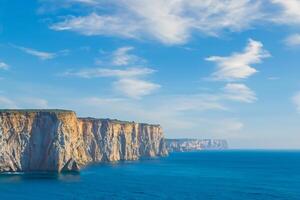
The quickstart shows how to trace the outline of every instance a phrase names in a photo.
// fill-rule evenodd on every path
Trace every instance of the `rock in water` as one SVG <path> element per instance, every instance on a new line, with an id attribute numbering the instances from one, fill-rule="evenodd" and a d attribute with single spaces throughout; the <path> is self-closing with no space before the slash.
<path id="1" fill-rule="evenodd" d="M 78 170 L 89 163 L 106 161 L 135 160 L 144 157 L 164 156 L 168 154 L 162 130 L 159 125 L 151 125 L 132 122 L 125 122 L 116 120 L 85 118 L 77 118 L 75 112 L 64 110 L 0 110 L 0 171 L 5 172 L 28 171 L 69 171 Z"/>
<path id="2" fill-rule="evenodd" d="M 166 139 L 166 145 L 169 152 L 182 152 L 191 151 L 210 150 L 221 150 L 228 149 L 228 144 L 226 140 L 212 139 Z"/>

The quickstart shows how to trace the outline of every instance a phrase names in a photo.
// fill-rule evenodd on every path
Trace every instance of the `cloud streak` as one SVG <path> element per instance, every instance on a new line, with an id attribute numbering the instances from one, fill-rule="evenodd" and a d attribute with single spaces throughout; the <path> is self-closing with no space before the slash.
<path id="1" fill-rule="evenodd" d="M 117 36 L 125 38 L 134 38 L 138 39 L 151 38 L 167 45 L 180 44 L 186 43 L 191 37 L 193 31 L 206 35 L 216 36 L 223 31 L 240 31 L 249 28 L 256 21 L 262 17 L 259 1 L 241 0 L 240 1 L 230 0 L 225 2 L 217 0 L 193 0 L 189 1 L 181 0 L 172 0 L 168 1 L 154 0 L 153 1 L 143 0 L 138 1 L 132 0 L 113 0 L 105 3 L 97 0 L 98 6 L 93 5 L 94 11 L 86 16 L 71 16 L 65 17 L 65 20 L 52 24 L 50 28 L 57 31 L 73 31 L 85 35 L 98 35 Z M 96 8 L 113 7 L 113 11 L 106 14 L 100 14 Z"/>
<path id="2" fill-rule="evenodd" d="M 149 95 L 157 90 L 161 87 L 160 85 L 152 82 L 145 79 L 145 77 L 156 72 L 154 69 L 147 67 L 128 67 L 138 63 L 142 63 L 143 59 L 133 54 L 128 53 L 135 48 L 128 46 L 117 48 L 113 53 L 110 54 L 109 63 L 108 61 L 109 68 L 101 68 L 103 67 L 81 69 L 76 71 L 77 70 L 70 70 L 63 73 L 62 76 L 71 76 L 89 79 L 94 78 L 101 78 L 106 77 L 115 79 L 112 83 L 112 87 L 117 93 L 130 98 L 135 99 L 140 99 L 144 96 Z M 110 67 L 123 67 L 126 66 L 125 68 L 117 69 Z"/>
<path id="3" fill-rule="evenodd" d="M 300 34 L 293 34 L 289 36 L 284 40 L 284 41 L 286 45 L 291 47 L 300 46 Z"/>
<path id="4" fill-rule="evenodd" d="M 142 80 L 141 78 L 147 75 L 151 74 L 155 72 L 155 70 L 148 68 L 136 68 L 118 69 L 96 68 L 89 69 L 84 69 L 76 72 L 70 71 L 63 73 L 63 76 L 74 76 L 84 78 L 91 78 L 108 77 L 117 78 L 117 80 L 113 82 L 113 87 L 115 91 L 128 97 L 136 99 L 140 99 L 142 97 L 150 94 L 161 87 L 159 84 L 156 84 L 149 81 Z"/>
<path id="5" fill-rule="evenodd" d="M 34 49 L 26 47 L 16 45 L 12 44 L 10 45 L 15 48 L 20 50 L 25 53 L 36 57 L 40 59 L 41 60 L 50 60 L 55 58 L 59 56 L 65 56 L 69 54 L 70 52 L 70 51 L 66 49 L 53 53 L 55 52 L 47 52 Z"/>
<path id="6" fill-rule="evenodd" d="M 126 66 L 131 65 L 137 63 L 137 62 L 142 60 L 142 59 L 135 55 L 128 53 L 133 50 L 134 50 L 134 48 L 130 46 L 124 46 L 126 47 L 121 47 L 116 50 L 112 53 L 112 65 L 117 66 Z"/>
<path id="7" fill-rule="evenodd" d="M 212 74 L 212 79 L 217 80 L 225 80 L 229 81 L 243 79 L 247 78 L 256 73 L 258 71 L 250 65 L 261 63 L 264 58 L 270 57 L 270 55 L 267 51 L 263 49 L 263 45 L 261 42 L 249 39 L 248 43 L 243 52 L 233 53 L 229 56 L 225 57 L 217 56 L 211 56 L 205 59 L 208 61 L 216 63 L 217 71 Z"/>
<path id="8" fill-rule="evenodd" d="M 9 67 L 9 65 L 4 62 L 0 62 L 0 69 L 5 70 L 7 70 Z"/>
<path id="9" fill-rule="evenodd" d="M 84 69 L 77 71 L 68 71 L 62 74 L 64 76 L 75 76 L 83 78 L 94 78 L 105 77 L 109 77 L 126 78 L 139 77 L 151 74 L 155 72 L 156 71 L 150 68 L 142 67 L 144 68 L 135 68 L 119 69 L 99 68 L 92 68 Z"/>
<path id="10" fill-rule="evenodd" d="M 257 99 L 255 92 L 253 91 L 245 85 L 244 84 L 232 83 L 228 83 L 224 88 L 225 95 L 224 93 L 225 98 L 230 100 L 242 102 L 248 103 L 252 103 L 256 101 Z"/>
<path id="11" fill-rule="evenodd" d="M 114 87 L 116 91 L 118 91 L 126 96 L 136 99 L 140 99 L 143 96 L 149 95 L 150 94 L 161 87 L 159 84 L 157 84 L 147 81 L 136 79 L 121 79 L 115 82 L 114 83 Z"/>
<path id="12" fill-rule="evenodd" d="M 41 51 L 30 48 L 24 47 L 22 46 L 12 45 L 13 47 L 22 51 L 30 55 L 37 57 L 42 60 L 49 60 L 54 58 L 58 55 L 55 53 L 53 53 Z"/>

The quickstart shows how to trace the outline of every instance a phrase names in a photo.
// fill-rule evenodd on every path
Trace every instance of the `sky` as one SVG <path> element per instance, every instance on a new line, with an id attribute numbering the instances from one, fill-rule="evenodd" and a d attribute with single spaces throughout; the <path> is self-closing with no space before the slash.
<path id="1" fill-rule="evenodd" d="M 300 149 L 300 0 L 117 0 L 25 0 L 0 0 L 0 108 L 58 108 L 75 110 L 78 116 L 88 116 L 158 124 L 162 125 L 166 138 L 196 138 L 227 139 L 231 148 Z"/>

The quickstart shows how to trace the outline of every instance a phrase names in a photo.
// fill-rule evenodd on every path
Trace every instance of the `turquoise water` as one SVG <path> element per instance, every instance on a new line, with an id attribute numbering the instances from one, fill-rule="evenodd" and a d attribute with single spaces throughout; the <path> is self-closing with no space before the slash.
<path id="1" fill-rule="evenodd" d="M 131 162 L 122 162 L 114 164 L 106 164 L 91 166 L 85 169 L 79 174 L 66 174 L 62 175 L 45 173 L 31 174 L 0 175 L 0 199 L 39 199 L 123 199 L 192 199 L 253 200 L 300 200 L 300 152 L 294 151 L 226 151 L 222 152 L 212 151 L 203 152 L 185 153 L 173 153 L 169 157 Z"/>

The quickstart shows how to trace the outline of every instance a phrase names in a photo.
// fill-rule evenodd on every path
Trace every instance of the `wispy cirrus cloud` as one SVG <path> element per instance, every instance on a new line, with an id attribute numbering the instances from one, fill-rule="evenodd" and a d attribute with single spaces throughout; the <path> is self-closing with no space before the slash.
<path id="1" fill-rule="evenodd" d="M 27 54 L 34 56 L 40 59 L 41 60 L 50 60 L 55 58 L 59 56 L 64 56 L 69 54 L 69 50 L 65 49 L 54 53 L 55 52 L 50 52 L 42 51 L 26 47 L 16 45 L 12 44 L 11 45 L 11 46 L 22 51 Z"/>
<path id="2" fill-rule="evenodd" d="M 117 49 L 109 54 L 108 62 L 104 62 L 109 67 L 98 67 L 88 68 L 76 70 L 69 70 L 61 74 L 63 76 L 70 76 L 89 79 L 94 78 L 101 78 L 105 77 L 109 78 L 113 78 L 112 86 L 115 91 L 120 94 L 130 98 L 136 99 L 140 99 L 144 96 L 149 95 L 161 87 L 160 85 L 145 79 L 147 76 L 156 72 L 154 69 L 147 67 L 142 66 L 138 67 L 130 67 L 140 63 L 145 63 L 144 59 L 130 53 L 134 48 L 129 46 L 125 46 Z M 121 69 L 117 69 L 114 67 L 122 67 Z M 101 61 L 97 64 L 104 64 Z"/>
<path id="3" fill-rule="evenodd" d="M 248 43 L 243 52 L 233 53 L 229 56 L 225 57 L 217 56 L 211 56 L 205 59 L 208 61 L 216 63 L 217 71 L 212 74 L 212 79 L 217 80 L 235 80 L 244 79 L 258 72 L 254 67 L 250 65 L 261 63 L 264 58 L 270 57 L 270 53 L 263 48 L 263 44 L 261 42 L 253 40 L 254 39 L 249 39 Z"/>
<path id="4" fill-rule="evenodd" d="M 122 69 L 118 69 L 100 68 L 90 68 L 82 69 L 78 71 L 71 70 L 63 73 L 62 75 L 65 76 L 75 76 L 83 78 L 92 78 L 107 77 L 126 78 L 139 77 L 151 74 L 155 72 L 155 70 L 145 67 L 139 68 L 135 68 L 131 67 L 133 68 Z"/>
<path id="5" fill-rule="evenodd" d="M 146 76 L 155 72 L 156 71 L 150 68 L 142 67 L 144 68 L 135 68 L 119 69 L 97 68 L 84 69 L 79 71 L 70 71 L 63 73 L 63 76 L 74 76 L 84 78 L 90 78 L 111 77 L 117 79 L 113 81 L 113 87 L 115 91 L 128 97 L 136 99 L 139 99 L 144 96 L 150 94 L 161 87 L 159 85 L 143 79 Z"/>
<path id="6" fill-rule="evenodd" d="M 12 45 L 13 47 L 22 51 L 30 55 L 37 57 L 42 60 L 47 60 L 55 58 L 57 56 L 56 53 L 53 53 L 41 51 L 34 49 L 21 46 L 13 45 Z"/>
<path id="7" fill-rule="evenodd" d="M 256 21 L 262 18 L 263 14 L 260 10 L 261 5 L 260 1 L 240 0 L 241 1 L 230 0 L 225 2 L 217 0 L 193 0 L 189 1 L 181 0 L 172 0 L 168 1 L 154 0 L 153 1 L 143 0 L 138 1 L 132 0 L 113 0 L 108 2 L 98 1 L 91 1 L 99 4 L 97 6 L 93 5 L 93 12 L 85 16 L 68 16 L 62 21 L 52 24 L 50 28 L 57 31 L 73 31 L 85 35 L 100 35 L 117 36 L 125 38 L 151 38 L 170 45 L 175 44 L 181 44 L 187 42 L 191 36 L 193 32 L 198 32 L 202 34 L 216 36 L 223 31 L 239 31 L 249 28 Z M 97 11 L 97 7 L 102 9 L 105 7 L 113 7 L 112 11 L 105 14 Z M 72 2 L 78 4 L 78 0 Z M 88 0 L 86 5 L 91 4 Z"/>
<path id="8" fill-rule="evenodd" d="M 235 101 L 243 102 L 248 103 L 252 103 L 256 101 L 257 99 L 255 92 L 250 89 L 250 88 L 243 84 L 237 83 L 227 83 L 223 90 L 224 90 L 224 96 L 227 100 L 228 99 Z"/>
<path id="9" fill-rule="evenodd" d="M 134 47 L 128 46 L 124 46 L 119 48 L 112 53 L 112 65 L 117 66 L 125 66 L 135 64 L 138 62 L 142 61 L 144 60 L 135 55 L 130 53 L 130 51 L 134 50 Z"/>
<path id="10" fill-rule="evenodd" d="M 126 96 L 136 99 L 140 99 L 143 96 L 149 95 L 150 94 L 161 87 L 159 84 L 157 84 L 147 81 L 133 78 L 131 79 L 124 78 L 114 82 L 114 87 L 116 91 L 118 91 Z"/>
<path id="11" fill-rule="evenodd" d="M 99 1 L 95 0 L 65 0 L 68 1 L 71 3 L 79 3 L 91 5 L 95 5 L 99 3 Z"/>
<path id="12" fill-rule="evenodd" d="M 7 70 L 9 67 L 9 65 L 4 62 L 0 62 L 0 69 Z"/>
<path id="13" fill-rule="evenodd" d="M 193 35 L 199 34 L 218 37 L 225 32 L 237 32 L 249 29 L 257 25 L 264 24 L 281 24 L 294 26 L 298 26 L 300 22 L 300 2 L 297 0 L 268 0 L 264 1 L 256 0 L 242 0 L 238 1 L 234 0 L 225 1 L 215 0 L 192 0 L 188 1 L 182 0 L 165 0 L 167 1 L 155 0 L 151 1 L 145 0 L 113 0 L 109 1 L 95 0 L 66 0 L 63 4 L 59 1 L 52 1 L 57 7 L 62 6 L 72 7 L 72 5 L 83 5 L 85 15 L 66 15 L 63 20 L 51 24 L 50 28 L 57 31 L 72 31 L 84 35 L 97 35 L 112 36 L 124 38 L 145 39 L 156 40 L 162 43 L 169 45 L 183 44 L 188 42 Z"/>
<path id="14" fill-rule="evenodd" d="M 293 34 L 289 36 L 284 40 L 284 41 L 286 45 L 291 47 L 300 46 L 300 34 Z M 299 11 L 300 13 L 300 10 Z"/>

